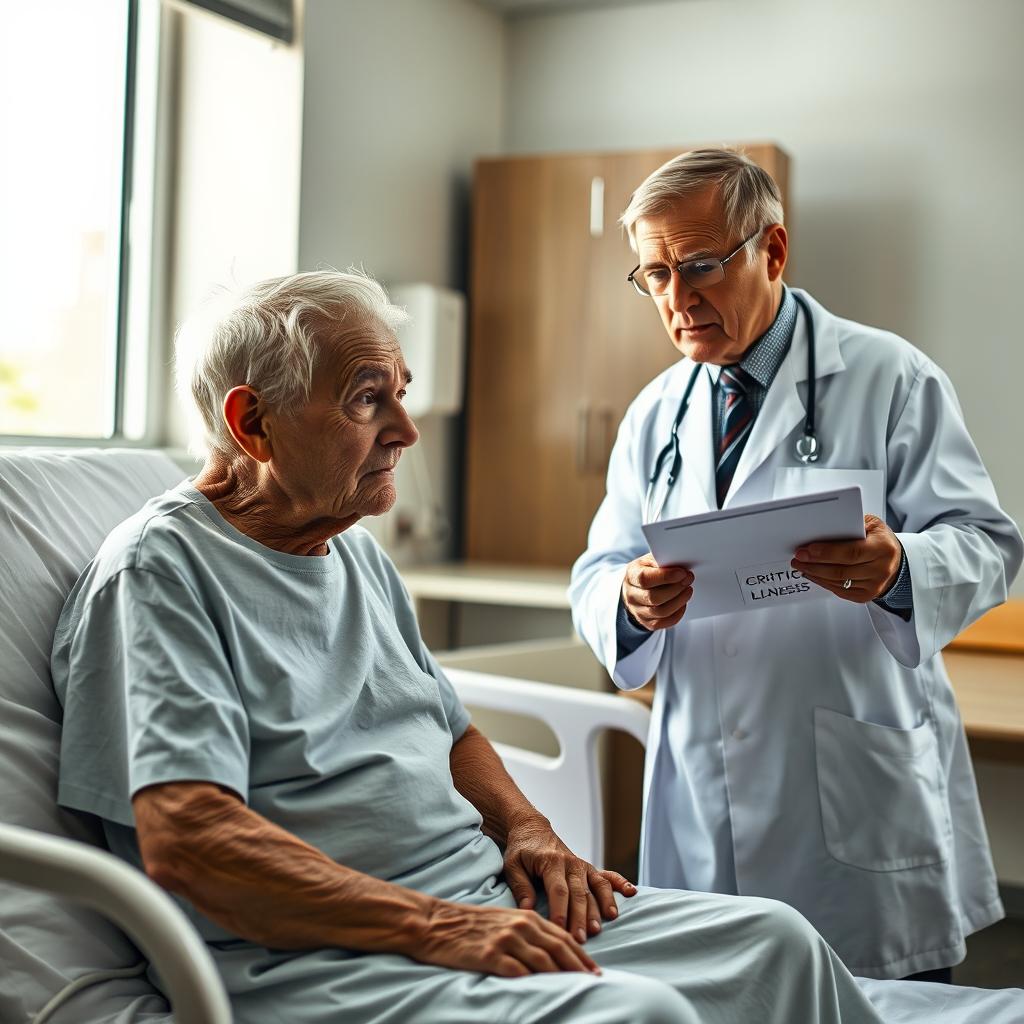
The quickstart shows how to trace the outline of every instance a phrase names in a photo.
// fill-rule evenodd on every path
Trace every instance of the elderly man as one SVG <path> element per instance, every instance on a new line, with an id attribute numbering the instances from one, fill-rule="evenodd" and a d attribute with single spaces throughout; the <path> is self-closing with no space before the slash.
<path id="1" fill-rule="evenodd" d="M 654 308 L 682 359 L 644 389 L 625 415 L 611 459 L 607 494 L 591 527 L 588 549 L 574 567 L 571 594 L 577 628 L 625 690 L 658 676 L 647 768 L 641 882 L 661 886 L 770 897 L 787 901 L 812 921 L 854 973 L 887 979 L 929 972 L 931 980 L 949 980 L 949 967 L 964 958 L 964 937 L 1003 914 L 961 722 L 939 652 L 963 627 L 1004 599 L 1023 556 L 1020 533 L 1002 510 L 965 426 L 950 381 L 931 360 L 896 336 L 835 317 L 805 293 L 783 285 L 788 242 L 778 189 L 766 172 L 735 152 L 703 149 L 670 160 L 639 186 L 622 218 L 640 262 L 627 280 Z M 862 489 L 865 540 L 807 544 L 768 571 L 801 583 L 774 589 L 772 606 L 687 621 L 687 605 L 701 587 L 701 568 L 655 564 L 640 524 L 854 485 Z M 810 602 L 802 576 L 820 589 Z"/>
<path id="2" fill-rule="evenodd" d="M 777 902 L 642 890 L 573 856 L 515 786 L 420 639 L 407 595 L 394 567 L 357 521 L 387 511 L 395 500 L 394 466 L 418 433 L 401 403 L 410 379 L 393 331 L 403 317 L 376 283 L 357 275 L 313 273 L 261 283 L 182 333 L 179 370 L 202 415 L 211 451 L 198 477 L 157 498 L 112 532 L 68 599 L 54 643 L 53 674 L 64 709 L 60 801 L 102 817 L 111 849 L 180 896 L 222 971 L 239 1024 L 479 1021 L 656 1022 L 866 1022 L 878 1019 L 834 954 L 800 916 Z"/>

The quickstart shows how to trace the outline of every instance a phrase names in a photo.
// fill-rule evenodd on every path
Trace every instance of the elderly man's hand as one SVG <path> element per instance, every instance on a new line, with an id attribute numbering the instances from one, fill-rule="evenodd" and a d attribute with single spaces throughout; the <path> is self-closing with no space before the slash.
<path id="1" fill-rule="evenodd" d="M 565 971 L 601 973 L 599 968 L 574 939 L 561 928 L 536 914 L 525 910 L 463 904 L 438 900 L 434 904 L 420 935 L 407 954 L 420 961 L 454 969 L 514 977 L 537 973 Z"/>
<path id="2" fill-rule="evenodd" d="M 693 573 L 684 567 L 659 567 L 652 555 L 648 553 L 627 564 L 621 591 L 623 601 L 628 612 L 637 623 L 651 631 L 668 628 L 677 624 L 685 614 L 686 607 L 693 594 Z"/>
<path id="3" fill-rule="evenodd" d="M 866 535 L 865 540 L 830 542 L 817 542 L 798 549 L 791 564 L 809 580 L 821 586 L 841 598 L 857 603 L 867 603 L 876 599 L 888 591 L 896 580 L 902 559 L 903 549 L 897 537 L 882 520 L 875 516 L 869 515 L 864 518 Z M 848 589 L 843 586 L 845 580 L 853 581 Z"/>
<path id="4" fill-rule="evenodd" d="M 532 879 L 540 880 L 548 899 L 550 921 L 566 929 L 580 944 L 601 930 L 601 918 L 614 919 L 618 913 L 614 892 L 630 897 L 636 893 L 636 887 L 617 872 L 597 869 L 571 852 L 544 820 L 513 827 L 508 834 L 505 851 L 505 878 L 519 906 L 524 909 L 533 909 L 537 899 Z"/>

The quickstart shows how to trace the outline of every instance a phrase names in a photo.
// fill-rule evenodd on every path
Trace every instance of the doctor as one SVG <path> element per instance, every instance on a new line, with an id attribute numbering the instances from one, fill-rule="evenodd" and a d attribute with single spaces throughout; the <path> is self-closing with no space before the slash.
<path id="1" fill-rule="evenodd" d="M 640 880 L 643 884 L 784 899 L 811 921 L 855 974 L 944 980 L 965 954 L 965 936 L 1003 917 L 963 728 L 939 651 L 988 608 L 1003 602 L 1024 550 L 1019 531 L 1005 515 L 966 428 L 950 381 L 930 359 L 899 337 L 834 316 L 809 295 L 783 285 L 787 240 L 779 191 L 768 175 L 739 153 L 705 149 L 677 156 L 640 184 L 622 218 L 639 261 L 629 285 L 651 300 L 682 359 L 641 391 L 624 416 L 611 457 L 605 498 L 592 523 L 587 550 L 573 568 L 570 594 L 576 628 L 624 690 L 658 677 L 646 768 Z M 701 582 L 684 566 L 659 568 L 649 553 L 640 523 L 848 485 L 860 485 L 866 510 L 864 541 L 811 544 L 794 552 L 792 567 L 829 592 L 828 599 L 686 622 L 686 605 Z"/>

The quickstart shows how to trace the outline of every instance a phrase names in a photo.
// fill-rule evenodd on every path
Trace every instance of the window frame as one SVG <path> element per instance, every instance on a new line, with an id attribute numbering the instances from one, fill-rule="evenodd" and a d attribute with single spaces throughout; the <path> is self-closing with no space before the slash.
<path id="1" fill-rule="evenodd" d="M 113 428 L 109 436 L 79 436 L 0 433 L 0 448 L 156 447 L 162 436 L 162 346 L 157 328 L 165 301 L 163 241 L 167 237 L 168 177 L 162 173 L 155 155 L 170 138 L 166 82 L 171 60 L 171 23 L 159 0 L 125 0 L 128 6 L 122 146 L 121 199 L 118 247 L 118 293 L 114 343 Z"/>

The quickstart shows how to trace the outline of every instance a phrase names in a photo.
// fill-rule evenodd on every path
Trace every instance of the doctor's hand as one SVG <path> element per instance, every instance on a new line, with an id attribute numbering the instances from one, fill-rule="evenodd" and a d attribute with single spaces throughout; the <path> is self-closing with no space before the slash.
<path id="1" fill-rule="evenodd" d="M 904 550 L 897 537 L 880 518 L 868 514 L 864 517 L 866 536 L 864 540 L 831 542 L 815 542 L 797 550 L 791 565 L 808 579 L 843 599 L 857 603 L 868 603 L 885 594 L 896 581 Z M 852 581 L 849 589 L 843 586 L 845 580 Z"/>
<path id="2" fill-rule="evenodd" d="M 636 887 L 623 876 L 611 870 L 599 870 L 574 854 L 558 837 L 544 818 L 512 828 L 507 835 L 504 860 L 504 875 L 519 907 L 532 910 L 536 904 L 536 893 L 532 879 L 540 880 L 548 899 L 550 922 L 563 928 L 580 943 L 601 930 L 601 918 L 611 920 L 618 916 L 615 891 L 629 898 L 636 893 Z"/>
<path id="3" fill-rule="evenodd" d="M 627 564 L 621 591 L 623 602 L 631 617 L 641 626 L 651 631 L 668 628 L 677 624 L 684 616 L 687 604 L 693 595 L 694 574 L 683 566 L 662 568 L 658 566 L 652 555 L 648 553 Z"/>

